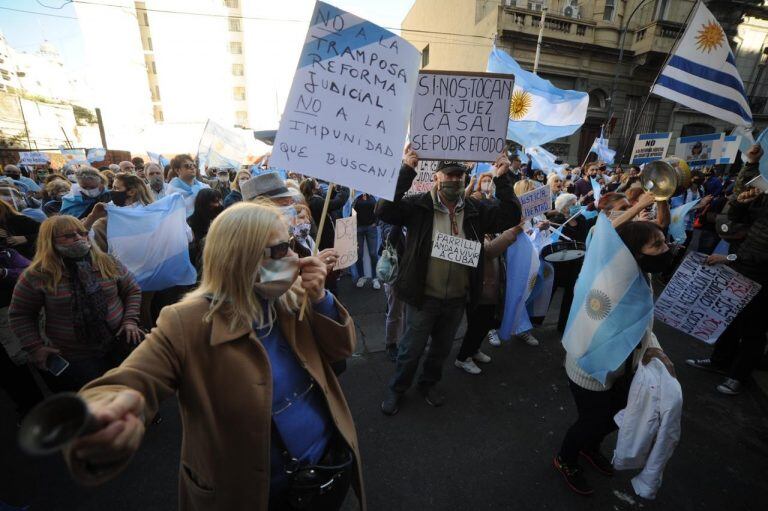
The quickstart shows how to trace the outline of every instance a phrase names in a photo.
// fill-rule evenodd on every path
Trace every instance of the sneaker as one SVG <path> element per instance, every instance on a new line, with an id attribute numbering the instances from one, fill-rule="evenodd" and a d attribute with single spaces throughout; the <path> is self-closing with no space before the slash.
<path id="1" fill-rule="evenodd" d="M 478 350 L 478 352 L 473 355 L 472 358 L 475 362 L 486 363 L 490 363 L 491 361 L 491 357 Z"/>
<path id="2" fill-rule="evenodd" d="M 487 336 L 488 342 L 491 346 L 498 347 L 501 345 L 501 341 L 498 335 L 498 332 L 494 329 L 493 329 L 489 331 Z"/>
<path id="3" fill-rule="evenodd" d="M 363 288 L 366 282 L 367 282 L 367 278 L 363 277 L 361 277 L 357 280 L 356 287 L 359 288 Z"/>
<path id="4" fill-rule="evenodd" d="M 431 385 L 426 387 L 420 385 L 419 389 L 426 401 L 429 405 L 434 407 L 438 407 L 442 406 L 445 402 L 445 396 L 435 385 Z"/>
<path id="5" fill-rule="evenodd" d="M 593 494 L 594 490 L 589 485 L 584 477 L 582 469 L 577 465 L 569 465 L 562 461 L 559 455 L 553 459 L 555 468 L 561 473 L 570 489 L 576 493 L 586 496 Z"/>
<path id="6" fill-rule="evenodd" d="M 704 359 L 688 359 L 684 362 L 691 367 L 703 370 L 720 374 L 725 374 L 724 370 L 714 364 L 711 359 L 708 358 Z"/>
<path id="7" fill-rule="evenodd" d="M 525 341 L 526 344 L 530 346 L 539 346 L 539 341 L 529 332 L 525 332 L 523 333 L 518 335 L 518 336 L 521 340 Z"/>
<path id="8" fill-rule="evenodd" d="M 385 415 L 392 416 L 398 413 L 399 409 L 399 404 L 402 398 L 402 394 L 389 390 L 388 396 L 384 400 L 381 404 L 380 407 L 381 410 Z"/>
<path id="9" fill-rule="evenodd" d="M 465 371 L 470 374 L 480 374 L 482 371 L 475 363 L 471 357 L 470 357 L 463 361 L 457 359 L 454 363 L 456 367 Z"/>
<path id="10" fill-rule="evenodd" d="M 742 384 L 737 380 L 730 378 L 726 378 L 724 382 L 716 387 L 717 391 L 723 394 L 730 395 L 737 395 L 741 393 L 742 389 Z"/>
<path id="11" fill-rule="evenodd" d="M 381 288 L 381 284 L 379 280 L 377 279 L 373 279 L 373 283 L 372 284 L 374 289 L 376 290 L 380 290 Z"/>
<path id="12" fill-rule="evenodd" d="M 599 472 L 604 475 L 609 477 L 614 475 L 614 470 L 611 463 L 603 454 L 598 451 L 581 450 L 579 454 L 585 459 Z"/>
<path id="13" fill-rule="evenodd" d="M 398 348 L 397 344 L 391 343 L 393 344 L 387 344 L 385 348 L 388 357 L 391 362 L 396 362 L 398 353 Z"/>

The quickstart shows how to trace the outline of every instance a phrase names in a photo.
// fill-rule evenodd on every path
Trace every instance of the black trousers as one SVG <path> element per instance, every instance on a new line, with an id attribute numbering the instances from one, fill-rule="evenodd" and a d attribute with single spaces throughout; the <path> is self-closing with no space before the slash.
<path id="1" fill-rule="evenodd" d="M 475 308 L 467 307 L 467 329 L 457 356 L 457 360 L 464 361 L 478 352 L 483 340 L 488 333 L 496 325 L 495 315 L 497 306 L 494 304 L 481 304 Z"/>
<path id="2" fill-rule="evenodd" d="M 728 371 L 728 376 L 743 383 L 747 382 L 752 372 L 760 362 L 763 356 L 766 343 L 766 332 L 768 332 L 768 286 L 764 285 L 759 292 L 726 329 L 716 342 L 711 357 L 713 364 Z"/>
<path id="3" fill-rule="evenodd" d="M 611 389 L 604 391 L 593 391 L 585 389 L 569 380 L 570 389 L 577 407 L 578 417 L 576 421 L 568 430 L 563 441 L 559 454 L 563 462 L 570 464 L 577 464 L 579 451 L 583 450 L 594 451 L 599 450 L 601 443 L 606 436 L 618 428 L 613 419 L 615 414 L 626 406 L 629 387 L 627 379 L 619 378 Z"/>
<path id="4" fill-rule="evenodd" d="M 33 407 L 43 399 L 42 393 L 39 389 L 27 365 L 16 365 L 11 359 L 4 348 L 0 345 L 0 386 L 9 396 L 15 405 L 19 416 L 23 416 Z"/>

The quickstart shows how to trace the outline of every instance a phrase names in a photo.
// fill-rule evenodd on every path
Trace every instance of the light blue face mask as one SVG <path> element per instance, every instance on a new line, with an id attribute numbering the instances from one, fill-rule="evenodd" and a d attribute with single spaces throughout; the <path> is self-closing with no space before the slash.
<path id="1" fill-rule="evenodd" d="M 581 206 L 577 205 L 574 205 L 569 207 L 569 217 L 573 216 L 581 210 Z"/>

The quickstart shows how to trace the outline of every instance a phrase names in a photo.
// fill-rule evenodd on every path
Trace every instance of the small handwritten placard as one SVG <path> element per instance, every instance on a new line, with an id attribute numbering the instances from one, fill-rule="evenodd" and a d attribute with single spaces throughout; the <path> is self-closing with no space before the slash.
<path id="1" fill-rule="evenodd" d="M 431 256 L 451 262 L 477 268 L 482 243 L 461 238 L 438 232 L 433 242 Z"/>

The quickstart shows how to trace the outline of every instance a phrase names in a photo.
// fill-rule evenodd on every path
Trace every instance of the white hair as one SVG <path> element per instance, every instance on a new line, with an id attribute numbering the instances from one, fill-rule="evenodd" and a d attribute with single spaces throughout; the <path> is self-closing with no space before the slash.
<path id="1" fill-rule="evenodd" d="M 568 193 L 564 193 L 560 195 L 555 199 L 555 208 L 557 211 L 561 211 L 565 208 L 574 205 L 578 200 L 576 195 Z"/>

